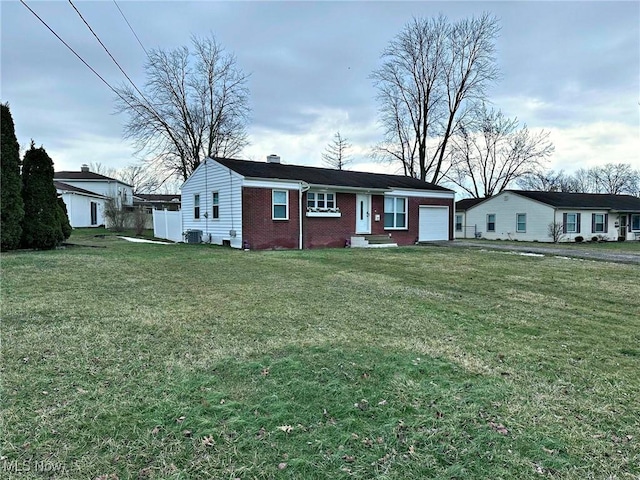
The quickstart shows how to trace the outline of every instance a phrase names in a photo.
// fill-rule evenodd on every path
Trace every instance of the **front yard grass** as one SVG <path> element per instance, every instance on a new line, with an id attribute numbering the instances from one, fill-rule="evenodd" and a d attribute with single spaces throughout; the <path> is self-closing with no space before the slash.
<path id="1" fill-rule="evenodd" d="M 359 479 L 458 478 L 638 478 L 640 474 L 640 269 L 636 266 L 545 257 L 496 256 L 466 248 L 426 247 L 373 250 L 345 249 L 245 252 L 210 246 L 134 244 L 109 236 L 90 240 L 103 248 L 74 247 L 50 252 L 21 252 L 2 255 L 2 449 L 0 463 L 4 478 L 179 479 L 223 478 Z"/>

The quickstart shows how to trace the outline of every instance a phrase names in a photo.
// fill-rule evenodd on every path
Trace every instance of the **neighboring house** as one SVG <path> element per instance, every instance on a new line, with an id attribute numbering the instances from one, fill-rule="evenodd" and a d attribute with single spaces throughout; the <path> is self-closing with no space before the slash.
<path id="1" fill-rule="evenodd" d="M 467 222 L 467 218 L 466 214 L 467 210 L 473 207 L 479 203 L 485 200 L 485 198 L 468 198 L 455 202 L 455 215 L 454 226 L 455 238 L 474 238 L 478 237 L 477 225 L 473 224 L 469 225 Z"/>
<path id="2" fill-rule="evenodd" d="M 133 201 L 134 206 L 139 206 L 149 210 L 161 210 L 178 211 L 181 207 L 181 198 L 180 194 L 145 194 L 135 193 Z"/>
<path id="3" fill-rule="evenodd" d="M 205 240 L 238 248 L 264 249 L 283 248 L 343 247 L 353 242 L 360 242 L 368 235 L 382 236 L 399 245 L 413 244 L 418 241 L 453 240 L 454 191 L 410 177 L 280 164 L 279 156 L 270 155 L 267 162 L 260 162 L 217 158 L 204 160 L 182 187 L 182 226 L 185 231 L 202 230 Z"/>
<path id="4" fill-rule="evenodd" d="M 59 195 L 61 195 L 67 207 L 69 219 L 72 227 L 82 227 L 99 226 L 105 224 L 104 209 L 106 202 L 110 199 L 115 199 L 118 208 L 133 207 L 133 187 L 119 180 L 95 173 L 90 171 L 88 165 L 82 165 L 81 171 L 63 171 L 54 173 L 54 180 Z"/>
<path id="5" fill-rule="evenodd" d="M 622 240 L 640 240 L 640 198 L 626 195 L 590 194 L 575 193 L 508 190 L 466 208 L 464 212 L 465 225 L 480 233 L 481 238 L 549 242 L 553 241 L 549 231 L 550 225 L 554 223 L 559 227 L 560 241 L 573 241 L 579 236 L 587 240 L 598 239 L 611 241 Z M 468 233 L 465 238 L 473 238 Z"/>
<path id="6" fill-rule="evenodd" d="M 66 206 L 70 224 L 73 228 L 99 226 L 105 224 L 104 213 L 104 208 L 108 197 L 71 185 L 62 182 L 54 181 L 54 185 L 58 194 L 63 200 Z"/>

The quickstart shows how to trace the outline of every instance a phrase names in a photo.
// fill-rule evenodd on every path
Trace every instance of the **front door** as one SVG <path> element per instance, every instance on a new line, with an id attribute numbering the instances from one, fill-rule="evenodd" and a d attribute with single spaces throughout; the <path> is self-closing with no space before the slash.
<path id="1" fill-rule="evenodd" d="M 619 217 L 619 235 L 622 239 L 626 239 L 627 231 L 627 215 L 622 213 Z"/>
<path id="2" fill-rule="evenodd" d="M 371 207 L 371 196 L 364 194 L 356 194 L 356 234 L 370 234 L 371 232 L 370 205 Z"/>

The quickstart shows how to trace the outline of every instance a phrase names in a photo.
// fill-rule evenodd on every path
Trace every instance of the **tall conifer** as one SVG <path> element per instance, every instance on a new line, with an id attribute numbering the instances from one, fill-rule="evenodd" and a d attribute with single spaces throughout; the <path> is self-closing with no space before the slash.
<path id="1" fill-rule="evenodd" d="M 9 250 L 18 248 L 21 238 L 22 230 L 21 226 L 24 214 L 24 209 L 21 191 L 20 164 L 19 145 L 15 133 L 14 123 L 8 104 L 0 104 L 1 113 L 0 124 L 1 133 L 0 158 L 1 182 L 0 186 L 1 196 L 0 202 L 1 220 L 0 232 L 1 236 L 1 250 Z"/>

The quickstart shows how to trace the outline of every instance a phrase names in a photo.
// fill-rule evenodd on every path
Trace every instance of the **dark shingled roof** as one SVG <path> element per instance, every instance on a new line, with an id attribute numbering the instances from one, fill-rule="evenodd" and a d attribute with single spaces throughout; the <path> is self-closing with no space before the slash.
<path id="1" fill-rule="evenodd" d="M 322 185 L 346 187 L 380 189 L 399 188 L 419 190 L 433 190 L 445 192 L 452 192 L 452 190 L 411 177 L 352 171 L 272 163 L 220 158 L 214 158 L 214 160 L 243 176 L 253 178 L 275 179 L 301 181 L 314 185 Z"/>
<path id="2" fill-rule="evenodd" d="M 516 194 L 559 208 L 592 209 L 609 209 L 617 211 L 640 212 L 640 198 L 629 195 L 596 194 L 534 191 L 529 191 L 509 190 L 509 192 Z"/>
<path id="3" fill-rule="evenodd" d="M 181 201 L 181 194 L 147 194 L 135 193 L 134 196 L 146 201 L 151 202 L 175 202 L 177 203 Z"/>
<path id="4" fill-rule="evenodd" d="M 58 181 L 53 181 L 54 185 L 57 190 L 61 190 L 71 192 L 98 197 L 107 198 L 106 196 L 84 189 Z"/>
<path id="5" fill-rule="evenodd" d="M 464 211 L 480 203 L 485 200 L 487 200 L 487 198 L 467 198 L 456 202 L 455 207 L 456 211 Z"/>
<path id="6" fill-rule="evenodd" d="M 116 181 L 124 185 L 131 186 L 125 182 L 109 177 L 96 173 L 88 171 L 63 171 L 59 172 L 54 172 L 54 179 L 67 180 L 77 180 L 100 181 Z"/>

